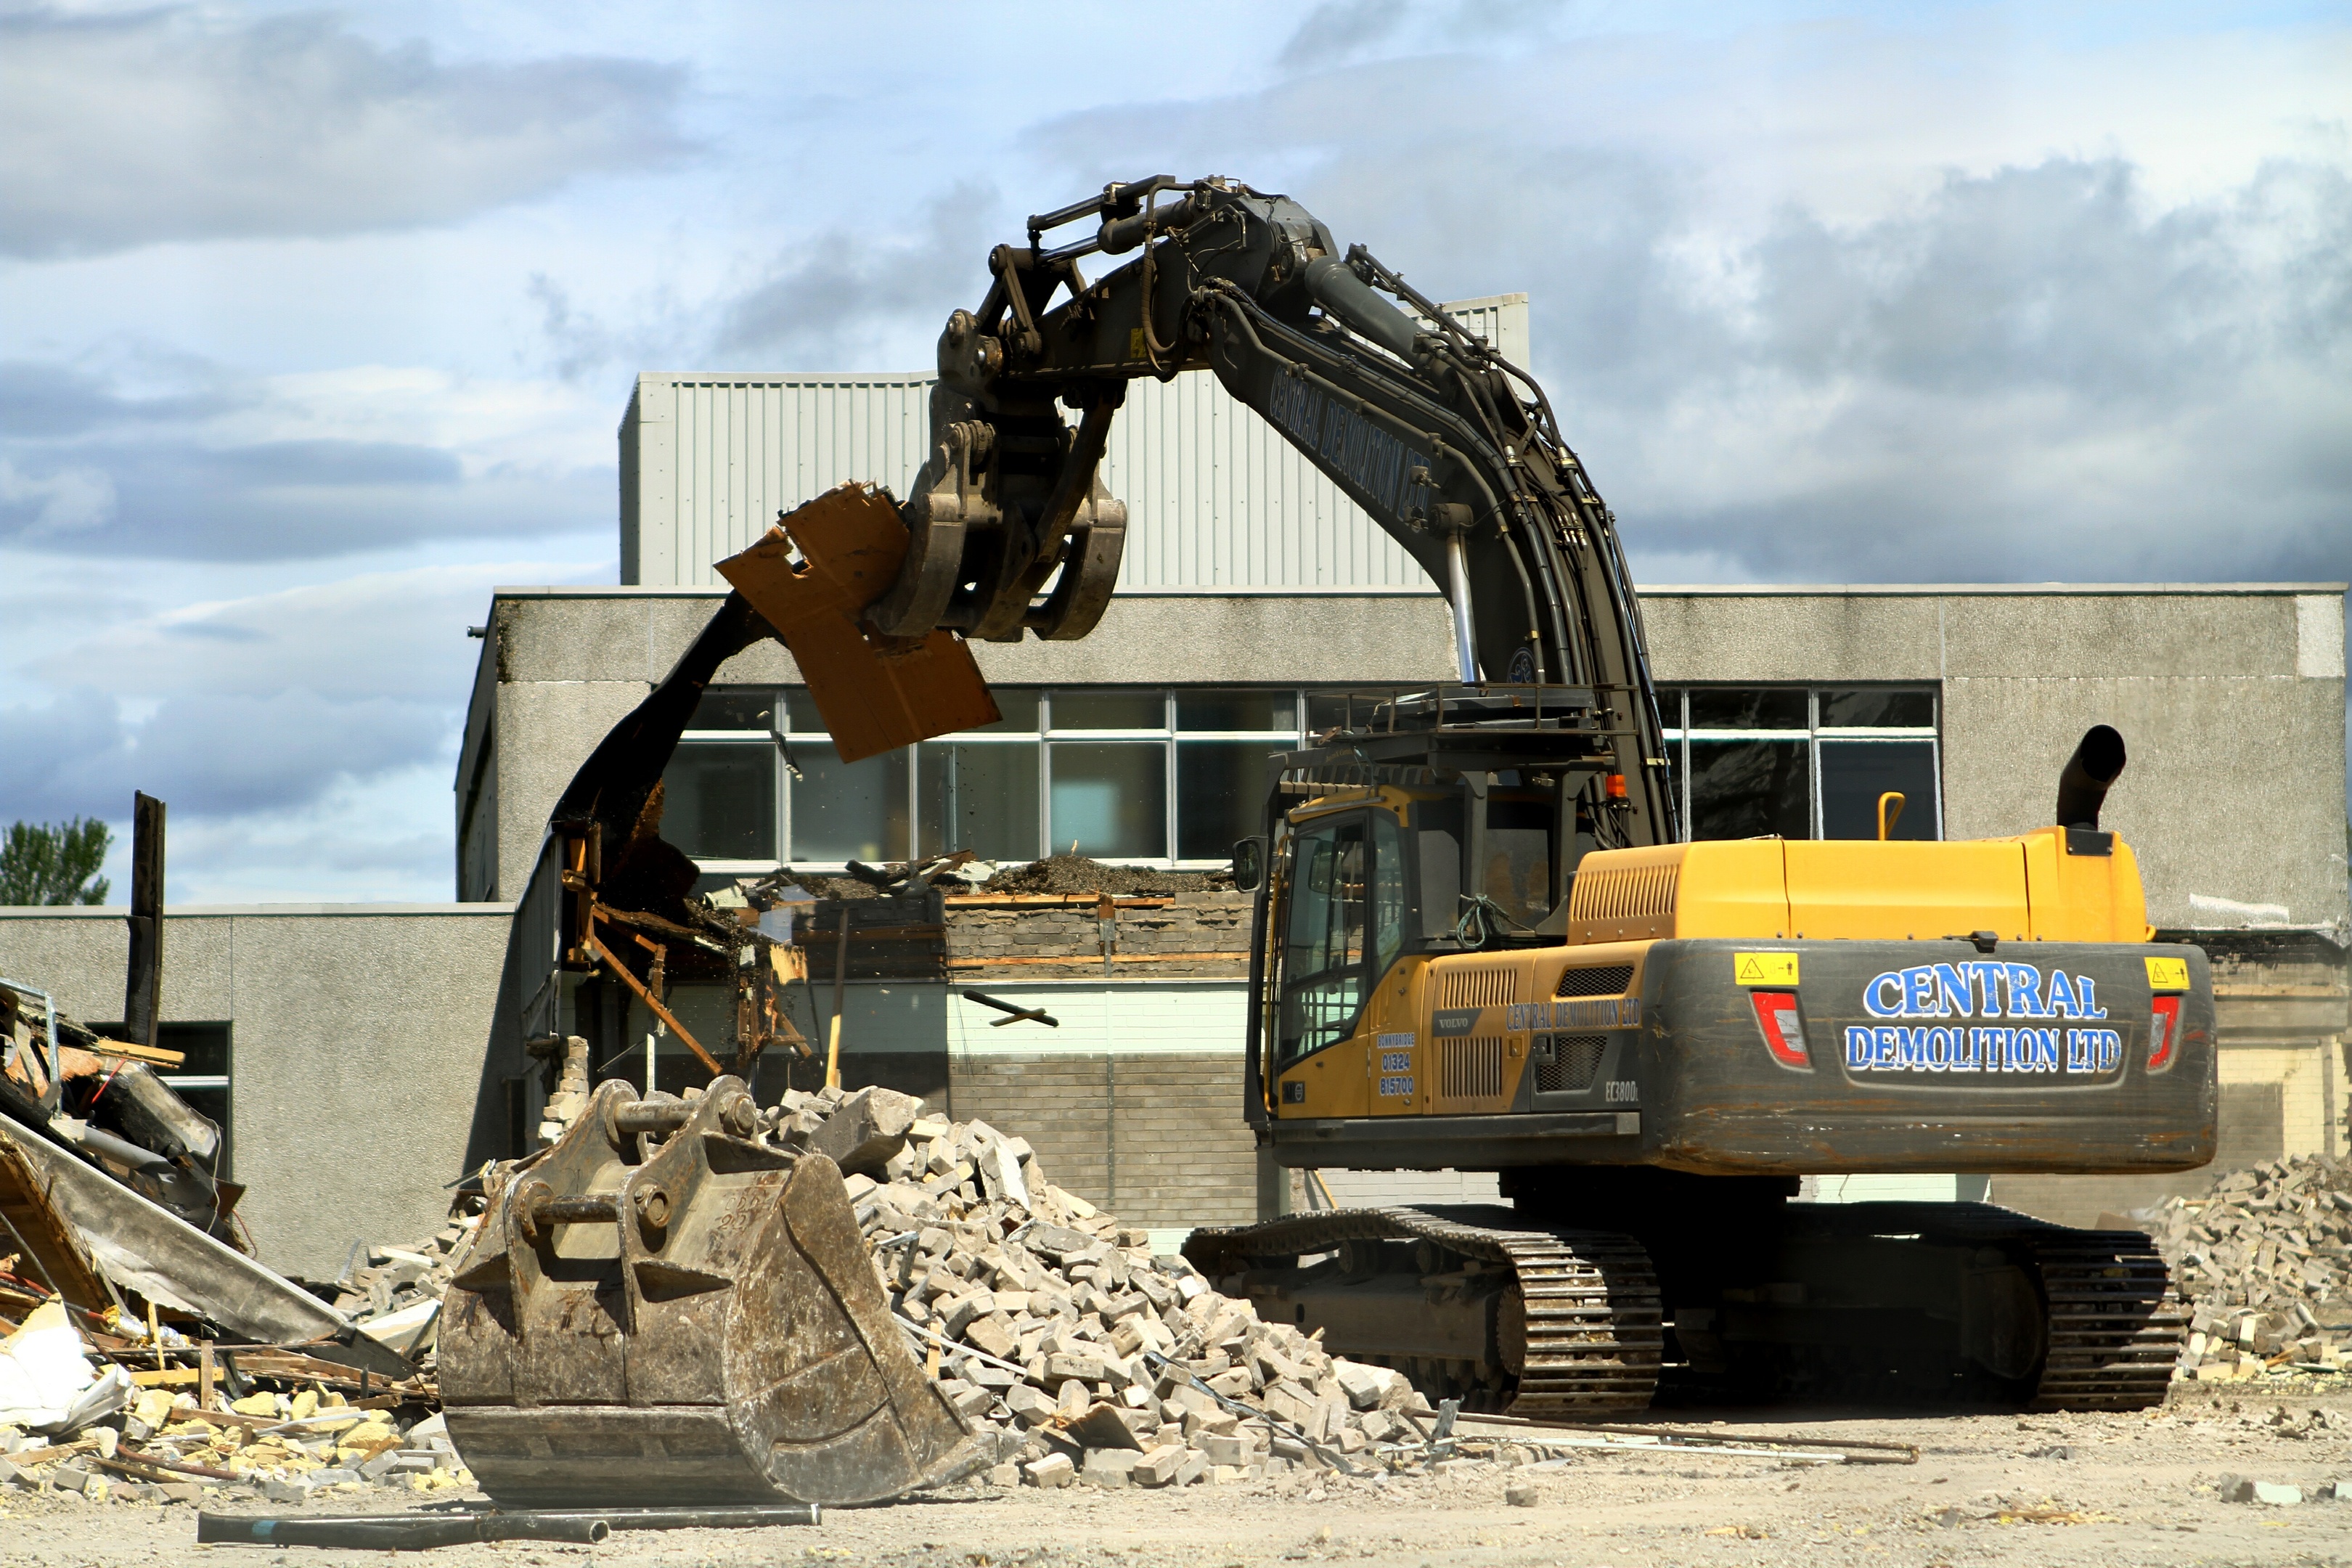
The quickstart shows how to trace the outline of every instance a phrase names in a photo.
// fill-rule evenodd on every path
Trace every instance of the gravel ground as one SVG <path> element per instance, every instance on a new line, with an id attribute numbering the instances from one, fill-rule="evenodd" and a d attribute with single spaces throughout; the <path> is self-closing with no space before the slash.
<path id="1" fill-rule="evenodd" d="M 894 1507 L 830 1510 L 818 1528 L 627 1535 L 593 1549 L 527 1542 L 442 1549 L 436 1563 L 588 1565 L 841 1563 L 969 1568 L 1362 1562 L 1414 1565 L 1901 1564 L 2352 1564 L 2352 1502 L 2312 1501 L 2285 1509 L 2220 1501 L 2214 1485 L 2226 1473 L 2304 1487 L 2352 1478 L 2352 1393 L 2271 1391 L 2253 1395 L 2188 1392 L 2160 1412 L 2128 1415 L 1852 1416 L 1826 1411 L 1732 1415 L 1717 1427 L 1727 1436 L 1785 1435 L 1916 1443 L 1916 1466 L 1796 1466 L 1750 1458 L 1580 1452 L 1556 1465 L 1386 1481 L 1307 1479 L 1178 1491 L 957 1489 Z M 387 1561 L 381 1552 L 194 1546 L 191 1509 L 10 1492 L 0 1497 L 0 1563 L 63 1568 L 208 1560 L 304 1564 Z M 303 1512 L 381 1510 L 391 1494 L 368 1492 Z M 256 1500 L 230 1498 L 208 1505 L 246 1513 L 268 1512 Z M 1509 1504 L 1506 1489 L 1531 1487 L 1534 1507 Z M 1673 1426 L 1711 1426 L 1707 1414 L 1682 1412 Z"/>

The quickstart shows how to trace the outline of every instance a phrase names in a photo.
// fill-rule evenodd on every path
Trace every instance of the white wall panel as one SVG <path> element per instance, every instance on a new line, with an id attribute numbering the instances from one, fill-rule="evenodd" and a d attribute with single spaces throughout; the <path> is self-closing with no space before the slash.
<path id="1" fill-rule="evenodd" d="M 925 455 L 930 377 L 919 374 L 642 374 L 619 432 L 623 582 L 659 585 L 716 584 L 712 563 L 748 546 L 784 510 L 848 479 L 876 482 L 904 498 Z M 1132 384 L 1107 448 L 1104 483 L 1129 507 L 1130 529 L 1121 576 L 1121 588 L 1421 588 L 1431 584 L 1410 557 L 1264 420 L 1234 400 L 1211 374 L 1193 373 L 1165 384 L 1148 379 Z M 1449 305 L 1470 331 L 1489 338 L 1516 363 L 1527 363 L 1528 297 L 1517 293 Z"/>

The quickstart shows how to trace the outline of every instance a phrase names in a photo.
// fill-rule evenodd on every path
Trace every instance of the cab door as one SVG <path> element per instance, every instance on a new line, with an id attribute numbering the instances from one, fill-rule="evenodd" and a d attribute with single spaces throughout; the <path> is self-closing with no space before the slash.
<path id="1" fill-rule="evenodd" d="M 1391 815 L 1381 811 L 1351 811 L 1318 817 L 1292 830 L 1287 895 L 1281 920 L 1279 996 L 1275 1058 L 1276 1115 L 1294 1117 L 1363 1114 L 1368 1060 L 1311 1074 L 1293 1071 L 1318 1054 L 1356 1038 L 1367 997 L 1402 950 L 1407 912 L 1402 837 Z"/>

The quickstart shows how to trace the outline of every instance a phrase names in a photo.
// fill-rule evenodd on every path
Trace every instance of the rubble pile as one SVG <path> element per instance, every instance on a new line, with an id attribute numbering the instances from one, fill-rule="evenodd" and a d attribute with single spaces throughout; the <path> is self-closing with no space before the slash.
<path id="1" fill-rule="evenodd" d="M 400 1247 L 356 1243 L 341 1276 L 338 1277 L 332 1305 L 365 1330 L 375 1340 L 405 1355 L 428 1373 L 433 1363 L 434 1333 L 439 1305 L 463 1254 L 481 1223 L 479 1214 L 454 1215 L 432 1237 Z"/>
<path id="2" fill-rule="evenodd" d="M 0 1341 L 0 1487 L 100 1500 L 197 1503 L 225 1492 L 282 1503 L 383 1486 L 428 1493 L 472 1485 L 437 1416 L 416 1394 L 379 1394 L 356 1400 L 320 1383 L 236 1374 L 226 1352 L 218 1387 L 194 1369 L 129 1372 L 106 1348 L 120 1336 L 81 1332 L 64 1306 L 52 1300 L 34 1309 Z M 185 1342 L 171 1335 L 157 1349 L 178 1349 Z"/>
<path id="3" fill-rule="evenodd" d="M 1152 1256 L 1148 1232 L 1127 1227 L 1046 1180 L 1033 1147 L 981 1121 L 956 1122 L 924 1113 L 920 1100 L 879 1089 L 789 1093 L 767 1118 L 780 1141 L 832 1156 L 844 1169 L 855 1211 L 892 1305 L 951 1400 L 976 1429 L 994 1435 L 998 1462 L 988 1476 L 996 1484 L 1151 1486 L 1255 1480 L 1297 1469 L 1376 1473 L 1447 1458 L 1433 1409 L 1399 1372 L 1332 1357 L 1316 1337 L 1259 1318 L 1250 1302 L 1223 1298 L 1182 1258 Z"/>
<path id="4" fill-rule="evenodd" d="M 2206 1382 L 2342 1373 L 2352 1360 L 2352 1169 L 2340 1160 L 2316 1155 L 2285 1158 L 2221 1176 L 2202 1198 L 2173 1198 L 2143 1215 L 2192 1313 L 2191 1331 L 2179 1361 L 2179 1376 Z"/>

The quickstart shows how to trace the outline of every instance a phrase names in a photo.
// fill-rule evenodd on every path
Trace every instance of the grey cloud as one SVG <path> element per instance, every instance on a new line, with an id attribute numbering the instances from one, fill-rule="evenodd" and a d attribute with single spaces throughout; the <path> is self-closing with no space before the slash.
<path id="1" fill-rule="evenodd" d="M 1341 62 L 1392 37 L 1407 16 L 1403 0 L 1325 0 L 1307 14 L 1279 52 L 1276 63 L 1286 68 L 1314 67 Z"/>
<path id="2" fill-rule="evenodd" d="M 78 367 L 37 362 L 0 361 L 0 431 L 14 437 L 47 437 L 75 435 L 92 429 L 134 423 L 207 417 L 229 411 L 242 400 L 218 390 L 142 397 L 125 395 L 108 378 Z"/>
<path id="3" fill-rule="evenodd" d="M 79 401 L 48 405 L 70 414 L 71 436 L 44 440 L 0 425 L 0 542 L 60 553 L 205 560 L 298 560 L 377 550 L 430 538 L 562 534 L 610 528 L 612 474 L 605 467 L 538 473 L 503 468 L 468 475 L 456 455 L 442 447 L 403 442 L 313 439 L 226 443 L 210 435 L 198 406 L 176 423 L 143 405 L 129 404 L 100 384 L 69 383 Z"/>
<path id="4" fill-rule="evenodd" d="M 962 184 L 931 203 L 916 235 L 887 242 L 844 229 L 833 230 L 794 248 L 777 262 L 768 278 L 723 308 L 715 344 L 721 354 L 758 354 L 772 368 L 836 371 L 871 363 L 883 343 L 897 343 L 908 321 L 942 321 L 957 304 L 976 304 L 986 281 L 985 258 L 1001 220 L 995 192 L 982 185 Z"/>
<path id="5" fill-rule="evenodd" d="M 1639 554 L 1751 580 L 2340 578 L 2352 553 L 2352 180 L 2342 159 L 2279 159 L 2211 200 L 2160 201 L 2128 160 L 2063 158 L 1942 178 L 1904 210 L 1857 226 L 1791 208 L 1742 237 L 1727 232 L 1706 171 L 1514 113 L 1515 93 L 1549 66 L 1433 57 L 1366 63 L 1224 99 L 1096 110 L 1040 125 L 1031 145 L 1076 188 L 1128 163 L 1228 172 L 1297 195 L 1347 242 L 1360 241 L 1437 298 L 1523 289 L 1531 294 L 1534 367 Z M 1405 93 L 1437 111 L 1402 117 L 1387 110 Z"/>
<path id="6" fill-rule="evenodd" d="M 687 80 L 679 69 L 646 61 L 581 56 L 493 65 L 444 61 L 421 43 L 386 48 L 354 35 L 331 16 L 309 14 L 224 22 L 210 11 L 173 6 L 95 16 L 35 8 L 0 16 L 0 252 L 37 258 L 100 254 L 161 241 L 296 236 L 318 237 L 445 224 L 550 192 L 579 175 L 667 167 L 695 151 L 675 123 Z"/>
<path id="7" fill-rule="evenodd" d="M 452 719 L 446 704 L 382 700 L 336 701 L 297 689 L 268 695 L 190 693 L 171 698 L 142 723 L 127 722 L 113 700 L 87 690 L 70 693 L 46 709 L 0 709 L 0 814 L 37 821 L 84 814 L 119 817 L 134 788 L 166 798 L 175 811 L 205 817 L 299 808 L 317 802 L 340 782 L 363 780 L 442 756 L 449 745 Z"/>

